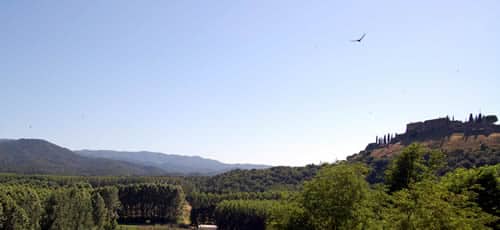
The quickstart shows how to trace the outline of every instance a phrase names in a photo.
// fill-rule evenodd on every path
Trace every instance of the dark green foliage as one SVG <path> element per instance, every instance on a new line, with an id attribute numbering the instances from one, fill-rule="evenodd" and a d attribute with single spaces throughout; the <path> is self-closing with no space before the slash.
<path id="1" fill-rule="evenodd" d="M 279 204 L 273 205 L 270 212 L 270 216 L 268 217 L 266 225 L 267 229 L 293 230 L 310 230 L 314 229 L 308 214 L 304 208 L 297 202 L 293 200 L 282 200 Z"/>
<path id="2" fill-rule="evenodd" d="M 360 164 L 352 165 L 344 164 L 340 164 L 323 168 L 314 179 L 304 185 L 301 204 L 309 215 L 311 220 L 311 224 L 317 229 L 352 229 L 363 228 L 363 226 L 369 226 L 371 217 L 375 214 L 368 208 L 370 206 L 369 201 L 370 188 L 365 179 L 368 169 Z"/>
<path id="3" fill-rule="evenodd" d="M 438 172 L 444 165 L 444 156 L 441 152 L 428 150 L 418 144 L 412 144 L 407 147 L 397 156 L 393 159 L 386 173 L 386 183 L 388 185 L 391 192 L 406 188 L 412 183 L 417 182 L 426 177 L 432 176 L 436 176 Z"/>
<path id="4" fill-rule="evenodd" d="M 193 193 L 188 196 L 187 200 L 192 207 L 190 217 L 193 224 L 209 223 L 213 223 L 215 220 L 215 210 L 218 204 L 223 201 L 232 200 L 279 200 L 282 196 L 282 192 L 250 192 L 244 193 L 240 192 L 238 193 L 217 194 L 211 193 Z"/>
<path id="5" fill-rule="evenodd" d="M 224 201 L 217 206 L 215 213 L 215 218 L 217 226 L 222 230 L 231 230 L 235 229 L 242 230 L 262 230 L 266 229 L 266 221 L 270 214 L 272 207 L 278 204 L 276 201 L 236 200 Z"/>
<path id="6" fill-rule="evenodd" d="M 185 197 L 182 189 L 180 186 L 176 186 L 164 184 L 135 184 L 129 185 L 119 186 L 119 198 L 122 205 L 119 214 L 121 223 L 144 223 L 148 222 L 153 223 L 162 223 L 175 222 L 180 214 L 185 201 Z"/>
<path id="7" fill-rule="evenodd" d="M 104 200 L 101 196 L 98 191 L 93 191 L 92 194 L 92 198 L 91 198 L 93 210 L 92 213 L 93 222 L 95 226 L 96 229 L 100 230 L 104 229 L 105 226 L 108 221 L 107 218 L 107 211 Z"/>
<path id="8" fill-rule="evenodd" d="M 382 183 L 384 182 L 385 172 L 389 164 L 390 160 L 386 158 L 379 158 L 367 157 L 365 162 L 366 164 L 370 169 L 366 179 L 371 184 Z"/>
<path id="9" fill-rule="evenodd" d="M 476 202 L 482 210 L 497 217 L 500 217 L 500 164 L 493 166 L 487 166 L 468 170 L 464 169 L 458 169 L 444 176 L 442 180 L 444 185 L 451 191 L 455 193 L 471 197 L 472 201 Z M 496 229 L 500 229 L 500 220 L 498 220 L 493 224 L 490 225 L 496 227 Z"/>
<path id="10" fill-rule="evenodd" d="M 94 225 L 92 214 L 93 210 L 91 198 L 91 193 L 90 189 L 83 186 L 75 186 L 77 185 L 66 188 L 61 188 L 54 191 L 46 202 L 46 216 L 43 222 L 42 227 L 45 229 L 91 229 Z"/>
<path id="11" fill-rule="evenodd" d="M 105 186 L 107 187 L 102 187 L 97 189 L 97 191 L 103 199 L 105 205 L 106 211 L 106 221 L 104 225 L 104 229 L 108 230 L 115 229 L 117 226 L 118 215 L 118 211 L 121 206 L 121 204 L 119 199 L 118 190 L 116 187 L 112 186 Z"/>
<path id="12" fill-rule="evenodd" d="M 451 152 L 446 153 L 447 161 L 447 166 L 445 167 L 445 171 L 451 171 L 457 168 L 468 168 L 479 167 L 489 165 L 495 165 L 500 163 L 500 150 L 496 149 L 491 149 L 486 145 L 482 144 L 479 150 L 473 151 L 456 150 Z"/>
<path id="13" fill-rule="evenodd" d="M 0 208 L 2 211 L 2 216 L 0 216 L 0 229 L 11 230 L 16 230 L 33 229 L 30 225 L 30 221 L 27 215 L 26 211 L 16 204 L 16 201 L 4 192 L 0 190 Z"/>
<path id="14" fill-rule="evenodd" d="M 42 214 L 42 208 L 40 199 L 38 195 L 33 188 L 26 187 L 22 186 L 3 186 L 2 189 L 5 195 L 7 196 L 15 202 L 15 206 L 20 210 L 24 211 L 27 219 L 29 220 L 29 224 L 25 226 L 24 225 L 25 229 L 40 229 L 39 221 L 40 223 L 40 218 Z"/>
<path id="15" fill-rule="evenodd" d="M 469 196 L 454 193 L 446 189 L 444 185 L 428 179 L 419 182 L 410 184 L 409 189 L 406 188 L 396 192 L 391 197 L 391 207 L 384 210 L 385 220 L 385 225 L 399 229 L 488 229 L 487 225 L 493 222 L 496 218 L 489 214 L 482 211 L 477 205 L 471 201 Z"/>
<path id="16" fill-rule="evenodd" d="M 188 178 L 182 177 L 160 176 L 78 176 L 56 175 L 26 175 L 7 173 L 0 173 L 0 184 L 23 184 L 34 185 L 38 187 L 56 188 L 63 186 L 68 186 L 80 183 L 87 183 L 94 187 L 99 187 L 147 183 L 159 183 L 181 185 L 184 187 L 192 187 Z"/>
<path id="17" fill-rule="evenodd" d="M 301 185 L 303 181 L 311 179 L 314 176 L 321 166 L 315 165 L 308 165 L 304 167 L 276 167 L 260 170 L 235 170 L 211 177 L 201 177 L 194 181 L 194 184 L 198 187 L 200 192 L 218 193 L 237 192 L 261 192 L 275 190 L 297 190 Z"/>

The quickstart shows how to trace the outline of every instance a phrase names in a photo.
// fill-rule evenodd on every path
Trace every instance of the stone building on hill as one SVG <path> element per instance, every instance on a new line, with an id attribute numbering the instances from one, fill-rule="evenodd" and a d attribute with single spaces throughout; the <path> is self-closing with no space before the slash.
<path id="1" fill-rule="evenodd" d="M 369 150 L 400 142 L 406 145 L 416 141 L 421 141 L 439 139 L 449 136 L 454 133 L 462 133 L 466 136 L 483 135 L 487 136 L 493 133 L 500 133 L 500 125 L 495 124 L 498 120 L 497 116 L 491 115 L 483 116 L 481 113 L 474 117 L 471 113 L 469 117 L 469 121 L 460 121 L 452 119 L 448 117 L 429 120 L 407 124 L 405 133 L 401 134 L 389 135 L 391 134 L 386 135 L 382 138 L 377 138 L 375 143 L 370 143 L 365 150 Z"/>

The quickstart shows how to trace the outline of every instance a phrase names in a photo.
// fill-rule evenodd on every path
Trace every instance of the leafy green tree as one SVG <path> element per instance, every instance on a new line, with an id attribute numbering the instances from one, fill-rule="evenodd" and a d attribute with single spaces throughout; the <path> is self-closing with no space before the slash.
<path id="1" fill-rule="evenodd" d="M 103 199 L 104 201 L 107 213 L 106 216 L 106 220 L 107 220 L 104 227 L 106 230 L 110 230 L 115 229 L 118 225 L 117 221 L 118 219 L 118 211 L 121 206 L 121 205 L 118 194 L 118 189 L 114 186 L 107 186 L 99 188 L 97 190 Z"/>
<path id="2" fill-rule="evenodd" d="M 104 200 L 99 193 L 95 191 L 95 192 L 92 193 L 92 205 L 93 209 L 92 214 L 94 225 L 94 229 L 98 230 L 102 230 L 105 226 L 107 221 L 108 221 L 107 216 L 107 211 Z"/>
<path id="3" fill-rule="evenodd" d="M 53 192 L 47 201 L 46 206 L 46 217 L 43 223 L 42 229 L 72 229 L 79 230 L 92 229 L 94 225 L 92 217 L 92 205 L 91 196 L 88 187 L 79 185 L 77 186 L 73 186 L 69 188 L 59 189 Z"/>
<path id="4" fill-rule="evenodd" d="M 440 169 L 444 168 L 445 162 L 445 158 L 442 152 L 434 150 L 428 150 L 419 144 L 412 144 L 407 147 L 397 156 L 393 159 L 385 173 L 386 177 L 386 183 L 389 187 L 389 190 L 392 192 L 400 190 L 404 188 L 408 188 L 410 184 L 420 181 L 425 178 L 432 177 L 436 177 Z"/>
<path id="5" fill-rule="evenodd" d="M 209 223 L 213 223 L 215 218 L 215 209 L 219 203 L 225 200 L 278 200 L 283 196 L 284 192 L 239 192 L 235 193 L 216 194 L 212 193 L 193 193 L 188 195 L 187 200 L 192 207 L 190 217 L 193 224 Z"/>
<path id="6" fill-rule="evenodd" d="M 488 229 L 487 224 L 492 223 L 496 218 L 489 214 L 482 211 L 475 203 L 471 202 L 467 196 L 462 195 L 451 192 L 443 185 L 429 179 L 424 180 L 410 185 L 409 188 L 405 188 L 392 194 L 392 208 L 387 209 L 385 214 L 386 218 L 385 224 L 387 228 L 403 229 L 407 230 L 418 229 Z"/>
<path id="7" fill-rule="evenodd" d="M 314 229 L 310 221 L 309 215 L 303 207 L 298 202 L 294 201 L 282 201 L 279 205 L 275 205 L 271 208 L 270 215 L 267 221 L 266 229 L 277 230 L 310 230 Z"/>
<path id="8" fill-rule="evenodd" d="M 452 192 L 469 197 L 470 200 L 475 202 L 484 211 L 499 218 L 500 217 L 500 164 L 492 166 L 484 166 L 479 168 L 467 169 L 460 168 L 447 174 L 442 178 L 441 183 L 447 187 Z M 500 218 L 495 223 L 488 225 L 500 230 Z"/>
<path id="9" fill-rule="evenodd" d="M 217 207 L 215 213 L 215 219 L 218 227 L 223 230 L 262 230 L 266 229 L 266 222 L 270 215 L 270 212 L 273 206 L 277 205 L 277 201 L 249 200 L 233 200 L 229 201 L 222 201 Z"/>
<path id="10" fill-rule="evenodd" d="M 0 191 L 0 210 L 2 210 L 2 215 L 0 218 L 0 229 L 11 230 L 21 230 L 30 229 L 30 221 L 25 211 L 21 207 L 16 204 L 15 200 L 14 200 L 4 192 Z"/>
<path id="11" fill-rule="evenodd" d="M 29 221 L 29 225 L 24 227 L 31 230 L 40 228 L 39 222 L 42 213 L 42 209 L 39 197 L 33 188 L 27 186 L 13 185 L 9 185 L 2 188 L 6 195 L 10 197 L 14 201 L 16 206 L 24 211 Z"/>
<path id="12" fill-rule="evenodd" d="M 368 169 L 362 165 L 357 164 L 353 165 L 341 164 L 322 168 L 314 179 L 305 183 L 302 195 L 302 204 L 305 210 L 310 216 L 312 225 L 317 229 L 362 229 L 371 225 L 376 225 L 372 221 L 374 217 L 374 213 L 368 208 L 370 205 L 370 189 L 368 184 L 365 179 Z"/>

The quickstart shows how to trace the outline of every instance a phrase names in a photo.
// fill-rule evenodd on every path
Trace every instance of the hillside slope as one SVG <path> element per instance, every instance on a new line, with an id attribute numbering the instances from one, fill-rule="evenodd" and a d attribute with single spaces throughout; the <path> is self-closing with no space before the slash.
<path id="1" fill-rule="evenodd" d="M 48 174 L 71 175 L 158 175 L 165 174 L 165 172 L 157 168 L 113 160 L 101 159 L 95 159 L 81 156 L 67 149 L 43 140 L 33 139 L 21 139 L 17 140 L 4 140 L 0 141 L 0 172 L 10 172 L 28 174 Z"/>
<path id="2" fill-rule="evenodd" d="M 486 165 L 492 165 L 500 163 L 500 126 L 495 124 L 497 120 L 495 115 L 490 115 L 485 117 L 477 116 L 477 118 L 466 122 L 451 120 L 448 118 L 441 118 L 408 124 L 406 132 L 401 134 L 391 135 L 386 135 L 382 138 L 377 138 L 377 142 L 368 144 L 366 148 L 358 153 L 347 157 L 347 161 L 354 162 L 364 162 L 371 166 L 373 170 L 369 178 L 370 182 L 380 182 L 384 178 L 382 173 L 393 156 L 397 155 L 407 146 L 412 143 L 418 143 L 430 149 L 441 150 L 446 156 L 448 163 L 446 170 L 450 170 L 461 167 L 468 168 Z"/>
<path id="3" fill-rule="evenodd" d="M 190 156 L 174 155 L 155 152 L 148 152 L 146 151 L 136 152 L 116 151 L 104 150 L 82 150 L 78 151 L 75 151 L 75 153 L 88 157 L 106 159 L 118 160 L 140 164 L 159 168 L 169 173 L 184 174 L 192 174 L 213 175 L 236 169 L 261 169 L 268 168 L 271 167 L 266 165 L 244 164 L 226 164 L 219 161 L 204 158 L 197 156 Z"/>

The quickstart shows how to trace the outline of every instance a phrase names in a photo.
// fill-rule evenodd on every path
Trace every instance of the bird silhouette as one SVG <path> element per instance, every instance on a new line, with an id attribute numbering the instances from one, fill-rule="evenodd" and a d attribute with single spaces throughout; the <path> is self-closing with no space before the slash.
<path id="1" fill-rule="evenodd" d="M 363 40 L 366 35 L 366 33 L 364 33 L 360 38 L 355 40 L 351 40 L 351 42 L 359 42 L 359 43 Z"/>

